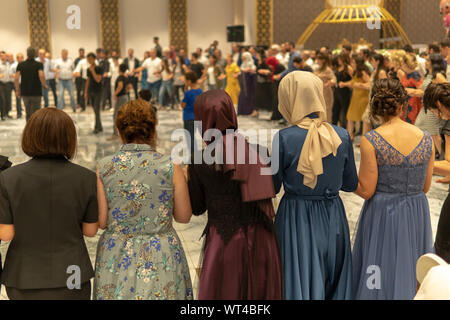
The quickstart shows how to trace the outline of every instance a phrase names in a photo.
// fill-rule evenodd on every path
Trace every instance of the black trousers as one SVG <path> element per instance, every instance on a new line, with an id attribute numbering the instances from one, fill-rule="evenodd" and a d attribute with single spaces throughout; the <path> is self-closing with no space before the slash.
<path id="1" fill-rule="evenodd" d="M 57 95 L 56 84 L 56 80 L 54 79 L 49 79 L 48 82 L 48 86 L 49 88 L 52 92 L 54 100 L 54 105 L 56 106 L 58 105 L 57 100 Z"/>
<path id="2" fill-rule="evenodd" d="M 339 121 L 341 127 L 346 128 L 347 123 L 347 119 L 346 117 L 348 109 L 351 99 L 351 91 L 349 90 L 339 88 L 335 90 L 334 97 L 334 103 L 332 109 L 332 124 L 337 125 Z"/>
<path id="3" fill-rule="evenodd" d="M 89 94 L 89 98 L 91 102 L 91 104 L 94 110 L 95 116 L 95 130 L 97 131 L 101 131 L 103 130 L 101 120 L 101 106 L 102 92 L 90 92 Z"/>
<path id="4" fill-rule="evenodd" d="M 438 224 L 436 237 L 435 244 L 436 254 L 442 258 L 448 263 L 450 263 L 450 193 L 446 199 L 441 210 L 441 212 Z"/>
<path id="5" fill-rule="evenodd" d="M 8 112 L 7 97 L 7 93 L 9 92 L 8 88 L 8 84 L 3 82 L 0 82 L 0 114 L 2 119 L 3 119 L 7 116 Z"/>
<path id="6" fill-rule="evenodd" d="M 39 289 L 18 289 L 10 287 L 6 287 L 6 291 L 9 299 L 12 300 L 90 300 L 91 294 L 91 284 L 89 280 L 87 283 L 81 284 L 81 289 L 75 289 L 71 290 L 66 287 L 61 288 Z"/>
<path id="7" fill-rule="evenodd" d="M 81 109 L 84 110 L 86 109 L 85 93 L 85 89 L 86 81 L 84 78 L 80 77 L 79 77 L 75 79 L 76 93 L 77 104 L 80 105 Z"/>
<path id="8" fill-rule="evenodd" d="M 103 78 L 102 81 L 102 87 L 101 104 L 101 108 L 104 109 L 105 109 L 106 105 L 112 106 L 111 97 L 111 78 Z M 108 104 L 107 102 L 108 100 Z"/>
<path id="9" fill-rule="evenodd" d="M 12 109 L 12 92 L 14 89 L 14 83 L 12 82 L 8 82 L 7 85 L 7 95 L 6 93 L 7 113 L 9 113 Z"/>
<path id="10" fill-rule="evenodd" d="M 132 85 L 135 95 L 135 99 L 138 99 L 138 78 L 134 76 L 130 76 L 129 78 L 128 76 L 128 80 L 131 85 Z M 130 99 L 131 101 L 131 96 Z"/>

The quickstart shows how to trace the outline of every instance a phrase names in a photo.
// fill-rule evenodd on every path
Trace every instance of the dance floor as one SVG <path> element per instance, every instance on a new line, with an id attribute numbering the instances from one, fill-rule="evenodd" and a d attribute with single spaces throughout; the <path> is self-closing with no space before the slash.
<path id="1" fill-rule="evenodd" d="M 79 143 L 77 154 L 74 162 L 95 171 L 98 160 L 117 151 L 120 147 L 120 141 L 108 141 L 112 133 L 112 110 L 106 111 L 102 113 L 104 132 L 98 135 L 93 134 L 94 115 L 90 107 L 85 113 L 72 113 L 69 107 L 65 109 L 74 120 L 78 129 Z M 200 238 L 206 223 L 206 215 L 199 217 L 193 217 L 188 225 L 173 223 L 181 238 L 187 256 L 194 285 L 194 295 L 196 293 L 198 278 L 198 264 L 203 242 Z M 8 156 L 13 163 L 17 164 L 27 161 L 28 157 L 21 151 L 20 142 L 21 134 L 26 120 L 11 120 L 0 123 L 0 154 Z M 158 142 L 158 151 L 169 153 L 176 143 L 171 141 L 172 130 L 183 127 L 181 111 L 159 111 Z M 431 218 L 434 236 L 435 235 L 441 207 L 447 193 L 447 186 L 434 182 L 428 195 L 431 212 Z M 352 240 L 354 236 L 356 225 L 364 201 L 354 194 L 342 193 L 342 197 L 347 213 Z M 269 113 L 261 113 L 259 120 L 249 117 L 239 117 L 239 125 L 242 130 L 254 129 L 259 130 L 263 129 L 278 130 L 282 128 L 278 123 L 265 120 L 270 117 Z M 99 231 L 96 237 L 86 239 L 91 259 L 94 264 L 98 239 L 102 231 Z M 355 158 L 359 169 L 360 154 L 359 149 L 355 147 Z M 8 244 L 2 243 L 0 248 L 4 260 Z M 0 299 L 6 299 L 4 288 L 2 288 Z M 279 194 L 275 204 L 280 200 L 283 195 Z"/>

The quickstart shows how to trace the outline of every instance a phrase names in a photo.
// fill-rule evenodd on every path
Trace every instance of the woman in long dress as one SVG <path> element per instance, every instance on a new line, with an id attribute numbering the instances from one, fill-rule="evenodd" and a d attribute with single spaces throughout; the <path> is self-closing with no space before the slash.
<path id="1" fill-rule="evenodd" d="M 416 56 L 412 54 L 406 54 L 403 58 L 401 68 L 404 73 L 399 79 L 404 87 L 407 91 L 411 90 L 422 89 L 423 80 L 421 75 L 416 69 L 418 64 Z M 409 123 L 414 124 L 419 113 L 422 108 L 421 98 L 413 95 L 409 93 L 407 107 L 402 117 L 402 119 Z"/>
<path id="2" fill-rule="evenodd" d="M 349 229 L 344 206 L 339 196 L 339 191 L 352 192 L 356 190 L 358 181 L 354 159 L 353 147 L 348 133 L 345 129 L 327 123 L 325 101 L 323 95 L 323 84 L 320 78 L 311 73 L 299 71 L 295 71 L 286 76 L 280 83 L 279 94 L 279 111 L 292 126 L 279 132 L 275 137 L 272 147 L 272 161 L 275 189 L 278 193 L 283 184 L 285 193 L 279 206 L 275 222 L 281 249 L 285 280 L 285 299 L 296 300 L 351 299 L 351 253 Z"/>
<path id="3" fill-rule="evenodd" d="M 383 124 L 375 130 L 370 131 L 361 139 L 361 165 L 359 173 L 359 184 L 356 193 L 366 200 L 362 209 L 353 250 L 353 291 L 355 299 L 376 300 L 412 299 L 416 292 L 416 264 L 419 257 L 432 251 L 432 235 L 429 206 L 426 195 L 431 185 L 434 159 L 434 148 L 431 136 L 427 133 L 401 119 L 402 110 L 407 104 L 407 94 L 400 82 L 394 79 L 383 79 L 374 83 L 371 99 L 371 114 L 383 118 Z"/>
<path id="4" fill-rule="evenodd" d="M 371 73 L 369 69 L 365 64 L 363 58 L 357 57 L 353 60 L 355 60 L 356 69 L 353 77 L 351 81 L 347 82 L 340 82 L 339 86 L 342 88 L 348 87 L 353 89 L 351 101 L 347 113 L 347 129 L 349 133 L 352 140 L 354 139 L 355 133 L 354 131 L 356 122 L 361 122 L 364 112 L 369 101 L 369 91 L 370 77 Z"/>
<path id="5" fill-rule="evenodd" d="M 234 105 L 237 105 L 239 97 L 240 91 L 239 76 L 241 72 L 241 71 L 237 64 L 233 63 L 233 59 L 231 54 L 229 54 L 226 58 L 227 64 L 225 69 L 226 77 L 226 86 L 225 90 L 231 98 Z"/>
<path id="6" fill-rule="evenodd" d="M 258 63 L 257 68 L 257 82 L 255 94 L 255 107 L 252 116 L 257 117 L 259 113 L 257 111 L 261 109 L 266 110 L 272 110 L 272 103 L 273 99 L 272 96 L 273 92 L 272 73 L 272 69 L 266 62 L 267 58 L 264 50 L 262 49 L 258 51 L 257 56 Z"/>
<path id="7" fill-rule="evenodd" d="M 172 225 L 173 220 L 182 223 L 188 223 L 192 214 L 187 185 L 184 174 L 180 166 L 173 163 L 170 157 L 155 151 L 156 115 L 147 103 L 137 100 L 128 103 L 119 110 L 116 122 L 119 132 L 124 144 L 119 152 L 100 161 L 98 171 L 99 225 L 105 231 L 101 236 L 98 243 L 94 284 L 94 300 L 192 300 L 193 294 L 188 264 L 180 239 Z"/>
<path id="8" fill-rule="evenodd" d="M 205 141 L 209 146 L 204 150 L 202 159 L 211 158 L 209 163 L 191 164 L 188 170 L 188 182 L 193 215 L 200 215 L 208 211 L 208 222 L 204 232 L 205 238 L 199 286 L 198 300 L 259 300 L 282 299 L 281 264 L 273 222 L 274 211 L 271 199 L 275 196 L 271 175 L 263 175 L 261 170 L 266 168 L 270 172 L 270 168 L 262 163 L 254 146 L 246 142 L 245 138 L 236 132 L 238 126 L 236 113 L 230 98 L 223 90 L 212 90 L 197 97 L 194 108 L 196 119 L 202 122 L 203 134 L 210 129 L 216 129 L 214 142 Z M 243 165 L 236 161 L 245 152 Z M 250 164 L 249 159 L 256 159 L 255 164 Z M 216 152 L 211 157 L 213 147 Z"/>
<path id="9" fill-rule="evenodd" d="M 352 90 L 348 87 L 341 87 L 340 84 L 341 82 L 345 83 L 351 81 L 353 74 L 353 69 L 350 64 L 350 59 L 348 54 L 341 53 L 334 61 L 333 65 L 335 69 L 336 80 L 337 82 L 336 87 L 334 91 L 334 103 L 332 109 L 332 124 L 335 125 L 339 124 L 341 127 L 346 128 L 347 124 L 346 116 L 351 99 L 352 95 Z"/>
<path id="10" fill-rule="evenodd" d="M 239 97 L 238 108 L 238 115 L 255 115 L 255 101 L 257 81 L 257 68 L 254 62 L 253 57 L 250 52 L 245 52 L 242 56 L 243 62 L 241 66 L 240 84 L 241 90 Z"/>
<path id="11" fill-rule="evenodd" d="M 324 96 L 326 107 L 327 122 L 332 123 L 332 110 L 334 102 L 334 96 L 333 87 L 336 85 L 337 81 L 336 77 L 331 67 L 331 63 L 329 55 L 327 54 L 320 53 L 317 58 L 319 69 L 314 73 L 323 81 L 324 87 Z"/>

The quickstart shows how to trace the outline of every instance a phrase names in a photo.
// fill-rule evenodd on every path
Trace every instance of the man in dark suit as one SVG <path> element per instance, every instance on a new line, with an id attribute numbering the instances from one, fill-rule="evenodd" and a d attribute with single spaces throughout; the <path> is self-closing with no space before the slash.
<path id="1" fill-rule="evenodd" d="M 129 50 L 128 48 L 128 56 L 124 59 L 123 63 L 128 66 L 128 79 L 129 83 L 133 86 L 133 88 L 135 95 L 135 99 L 139 98 L 138 97 L 138 78 L 135 73 L 134 70 L 140 67 L 140 61 L 136 58 L 134 56 L 134 51 L 131 47 Z"/>
<path id="2" fill-rule="evenodd" d="M 101 102 L 101 110 L 110 109 L 112 104 L 111 99 L 111 79 L 108 74 L 110 71 L 110 65 L 108 60 L 106 51 L 101 48 L 96 50 L 98 62 L 98 66 L 103 70 L 102 87 Z M 109 108 L 106 108 L 107 102 L 108 101 Z"/>

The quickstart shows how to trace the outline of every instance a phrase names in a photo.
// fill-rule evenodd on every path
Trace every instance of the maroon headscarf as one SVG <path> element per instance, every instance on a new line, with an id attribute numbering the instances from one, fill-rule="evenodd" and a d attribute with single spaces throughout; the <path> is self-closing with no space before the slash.
<path id="1" fill-rule="evenodd" d="M 271 56 L 267 58 L 265 63 L 269 66 L 270 66 L 272 70 L 272 74 L 271 76 L 272 82 L 274 81 L 273 77 L 277 67 L 279 63 L 279 61 L 273 56 Z"/>
<path id="2" fill-rule="evenodd" d="M 258 201 L 260 207 L 267 215 L 270 219 L 274 217 L 274 211 L 271 199 L 275 197 L 275 193 L 272 176 L 261 174 L 261 168 L 268 168 L 268 165 L 263 164 L 257 151 L 247 142 L 243 136 L 236 132 L 238 125 L 235 109 L 232 101 L 229 95 L 223 90 L 212 90 L 198 96 L 194 104 L 194 109 L 195 119 L 202 122 L 202 136 L 208 129 L 216 129 L 223 133 L 223 165 L 216 165 L 216 170 L 220 170 L 225 173 L 232 172 L 232 180 L 239 181 L 241 188 L 241 194 L 243 202 L 253 202 Z M 245 141 L 245 164 L 238 163 L 238 149 L 239 141 Z M 227 156 L 227 152 L 233 152 L 234 160 L 231 164 L 226 162 Z M 232 146 L 226 147 L 234 138 L 234 150 L 228 151 Z M 250 164 L 250 159 L 257 159 L 257 164 Z M 226 133 L 226 129 L 232 129 L 234 134 Z M 240 150 L 239 152 L 244 152 L 244 150 Z M 207 141 L 206 143 L 212 143 Z"/>

